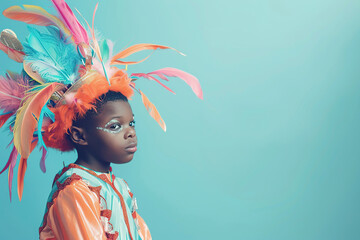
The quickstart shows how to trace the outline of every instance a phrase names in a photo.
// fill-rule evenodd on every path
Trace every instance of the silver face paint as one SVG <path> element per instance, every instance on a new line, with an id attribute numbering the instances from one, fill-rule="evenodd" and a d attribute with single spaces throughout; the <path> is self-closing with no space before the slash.
<path id="1" fill-rule="evenodd" d="M 122 130 L 122 126 L 121 126 L 119 121 L 115 119 L 110 120 L 108 123 L 107 122 L 104 128 L 102 127 L 95 127 L 99 130 L 101 130 L 112 134 L 116 134 L 120 132 Z M 107 127 L 112 124 L 115 124 L 113 123 L 118 123 L 118 128 L 114 129 L 108 129 L 105 127 Z"/>
<path id="2" fill-rule="evenodd" d="M 102 127 L 96 127 L 96 129 L 101 130 L 108 133 L 115 134 L 116 134 L 122 131 L 123 129 L 123 128 L 119 121 L 115 119 L 110 120 L 108 123 L 107 122 L 104 128 Z M 113 126 L 118 126 L 117 128 L 109 129 L 107 127 L 112 124 L 114 124 L 114 123 L 118 123 L 119 124 Z M 135 122 L 136 121 L 132 120 L 129 125 L 131 126 L 129 127 L 133 127 L 135 126 Z"/>

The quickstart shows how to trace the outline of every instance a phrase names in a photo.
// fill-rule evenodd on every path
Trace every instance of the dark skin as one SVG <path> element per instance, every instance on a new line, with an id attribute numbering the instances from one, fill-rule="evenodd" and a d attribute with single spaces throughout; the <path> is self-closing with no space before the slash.
<path id="1" fill-rule="evenodd" d="M 133 158 L 134 154 L 137 149 L 137 138 L 135 128 L 134 116 L 131 108 L 128 102 L 121 100 L 107 101 L 100 109 L 97 109 L 98 113 L 96 116 L 86 119 L 78 126 L 72 126 L 70 130 L 70 137 L 76 147 L 78 157 L 75 163 L 100 172 L 109 172 L 110 164 L 113 163 L 120 164 L 130 162 Z"/>

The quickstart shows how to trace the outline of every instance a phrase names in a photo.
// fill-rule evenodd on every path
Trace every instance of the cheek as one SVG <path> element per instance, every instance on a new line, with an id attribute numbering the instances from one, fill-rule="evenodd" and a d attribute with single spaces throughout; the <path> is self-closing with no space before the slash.
<path id="1" fill-rule="evenodd" d="M 111 133 L 103 132 L 101 138 L 102 143 L 110 150 L 111 149 L 117 149 L 121 147 L 123 145 L 124 141 L 123 134 L 122 136 L 121 132 L 119 133 Z"/>
<path id="2" fill-rule="evenodd" d="M 97 156 L 107 162 L 118 163 L 125 163 L 130 162 L 133 158 L 134 154 L 129 154 L 124 148 L 128 146 L 123 132 L 117 133 L 110 133 L 99 130 L 99 132 L 95 133 L 91 136 L 92 138 L 91 144 L 89 147 L 95 150 Z"/>
<path id="3" fill-rule="evenodd" d="M 123 136 L 119 133 L 111 133 L 100 130 L 96 130 L 98 131 L 93 133 L 91 137 L 91 146 L 89 147 L 93 147 L 99 149 L 102 154 L 106 154 L 114 151 L 114 149 L 118 149 L 123 143 Z"/>

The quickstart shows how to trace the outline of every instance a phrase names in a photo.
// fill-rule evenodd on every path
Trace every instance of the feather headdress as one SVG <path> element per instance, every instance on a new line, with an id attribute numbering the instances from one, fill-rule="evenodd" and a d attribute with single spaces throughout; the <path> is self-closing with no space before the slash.
<path id="1" fill-rule="evenodd" d="M 88 30 L 80 23 L 73 12 L 64 0 L 51 0 L 58 14 L 52 15 L 39 6 L 28 5 L 11 7 L 2 12 L 5 17 L 34 25 L 28 28 L 29 34 L 23 45 L 12 30 L 6 29 L 1 32 L 0 39 L 0 49 L 12 59 L 22 64 L 23 70 L 21 74 L 17 74 L 10 72 L 0 79 L 0 128 L 8 122 L 8 127 L 13 134 L 13 139 L 9 145 L 12 149 L 9 159 L 0 173 L 8 170 L 10 200 L 12 189 L 12 180 L 16 163 L 19 157 L 18 182 L 17 191 L 21 201 L 24 184 L 24 179 L 27 166 L 27 159 L 37 145 L 42 152 L 40 167 L 42 171 L 46 171 L 45 162 L 48 146 L 63 151 L 68 151 L 74 149 L 66 136 L 74 120 L 82 116 L 91 109 L 95 108 L 94 104 L 99 97 L 109 91 L 120 92 L 129 99 L 133 94 L 134 90 L 140 94 L 143 104 L 149 113 L 158 123 L 162 129 L 166 131 L 165 123 L 156 107 L 142 91 L 136 87 L 135 80 L 141 78 L 152 80 L 159 84 L 167 90 L 175 93 L 163 83 L 169 81 L 168 77 L 176 77 L 181 79 L 190 86 L 196 96 L 202 99 L 203 95 L 199 82 L 195 76 L 175 68 L 164 68 L 148 73 L 127 73 L 127 66 L 140 63 L 149 58 L 151 54 L 144 58 L 136 61 L 127 61 L 128 57 L 137 52 L 148 50 L 166 49 L 173 50 L 184 56 L 184 54 L 171 47 L 155 44 L 137 44 L 129 47 L 113 55 L 113 43 L 109 40 L 96 38 L 94 28 L 94 21 L 98 3 L 93 13 L 92 26 L 84 19 Z"/>

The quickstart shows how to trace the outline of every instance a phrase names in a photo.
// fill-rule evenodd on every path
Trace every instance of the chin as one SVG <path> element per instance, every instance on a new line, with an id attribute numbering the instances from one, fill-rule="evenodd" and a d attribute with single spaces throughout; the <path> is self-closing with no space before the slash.
<path id="1" fill-rule="evenodd" d="M 122 164 L 129 163 L 131 160 L 132 162 L 132 160 L 134 156 L 134 154 L 132 154 L 124 158 L 120 159 L 118 159 L 112 162 L 113 163 L 118 164 Z"/>

